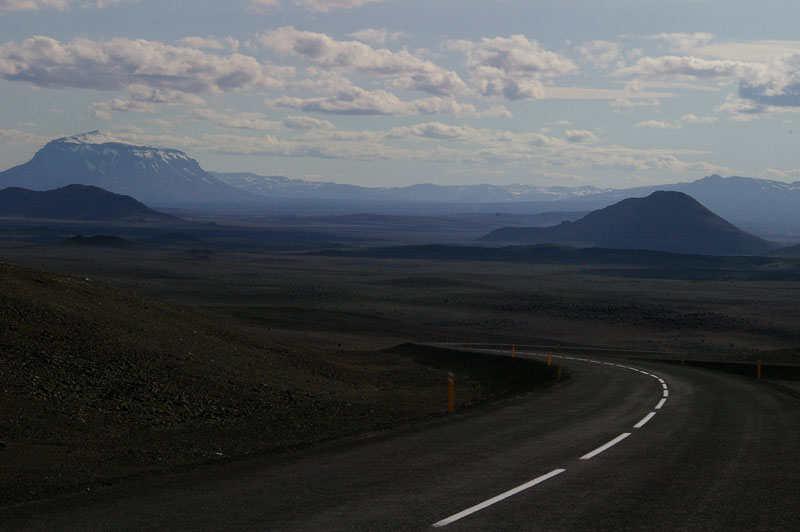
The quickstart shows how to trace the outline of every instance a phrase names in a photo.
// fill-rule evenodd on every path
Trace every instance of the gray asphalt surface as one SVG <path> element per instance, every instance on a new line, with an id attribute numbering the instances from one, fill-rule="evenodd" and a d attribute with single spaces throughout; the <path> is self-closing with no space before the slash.
<path id="1" fill-rule="evenodd" d="M 278 460 L 232 464 L 0 512 L 1 530 L 210 530 L 333 531 L 433 530 L 430 525 L 557 469 L 566 471 L 444 527 L 446 531 L 605 530 L 800 530 L 800 401 L 756 381 L 701 369 L 644 362 L 607 361 L 633 366 L 661 377 L 668 387 L 668 397 L 661 410 L 655 410 L 665 390 L 657 378 L 613 365 L 565 360 L 573 375 L 567 382 L 479 414 L 456 417 L 390 437 L 299 453 Z M 580 460 L 584 455 L 626 432 L 631 436 L 590 459 Z M 633 426 L 654 410 L 656 414 L 641 429 Z"/>

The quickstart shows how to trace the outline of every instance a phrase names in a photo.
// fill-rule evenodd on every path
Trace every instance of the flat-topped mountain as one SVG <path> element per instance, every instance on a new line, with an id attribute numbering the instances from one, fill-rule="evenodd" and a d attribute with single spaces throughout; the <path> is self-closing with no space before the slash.
<path id="1" fill-rule="evenodd" d="M 599 247 L 623 249 L 646 249 L 679 253 L 715 255 L 749 255 L 762 253 L 777 246 L 772 243 L 745 232 L 716 215 L 688 195 L 678 192 L 658 191 L 644 198 L 629 198 L 606 208 L 591 212 L 576 222 L 564 222 L 556 226 L 543 228 L 501 228 L 480 238 L 484 242 L 521 244 L 554 243 L 585 247 Z"/>
<path id="2" fill-rule="evenodd" d="M 172 222 L 181 220 L 172 216 L 155 211 L 131 197 L 113 193 L 98 187 L 72 184 L 55 190 L 43 191 L 36 191 L 15 187 L 11 187 L 0 190 L 0 216 L 5 217 L 72 220 L 102 220 Z"/>
<path id="3" fill-rule="evenodd" d="M 180 150 L 130 144 L 98 131 L 56 139 L 47 143 L 30 161 L 0 173 L 0 188 L 19 187 L 35 190 L 50 190 L 72 184 L 94 185 L 115 193 L 129 195 L 147 203 L 215 203 L 252 200 L 254 196 L 222 182 L 201 168 L 197 162 Z"/>

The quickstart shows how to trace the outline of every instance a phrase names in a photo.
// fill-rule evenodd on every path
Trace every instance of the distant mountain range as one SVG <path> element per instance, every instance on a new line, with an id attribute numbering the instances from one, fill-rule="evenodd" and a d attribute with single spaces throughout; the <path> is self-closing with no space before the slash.
<path id="1" fill-rule="evenodd" d="M 19 187 L 35 190 L 50 190 L 73 184 L 94 185 L 115 193 L 130 195 L 146 203 L 200 203 L 205 202 L 226 203 L 253 200 L 255 196 L 224 183 L 202 169 L 197 162 L 180 150 L 135 145 L 124 142 L 98 131 L 88 133 L 56 139 L 47 143 L 30 161 L 0 173 L 0 188 Z"/>
<path id="2" fill-rule="evenodd" d="M 688 194 L 719 215 L 748 230 L 768 233 L 800 235 L 800 182 L 791 183 L 736 176 L 724 178 L 716 174 L 688 183 L 676 183 L 625 189 L 600 188 L 588 186 L 574 188 L 520 185 L 478 185 L 446 186 L 426 184 L 389 188 L 372 188 L 326 182 L 307 181 L 279 176 L 261 176 L 250 173 L 212 173 L 215 177 L 231 185 L 267 198 L 293 200 L 330 200 L 356 202 L 354 206 L 371 202 L 372 213 L 388 208 L 376 202 L 400 202 L 415 203 L 417 207 L 407 207 L 423 214 L 467 212 L 506 212 L 526 214 L 554 211 L 589 211 L 603 208 L 628 197 L 644 197 L 658 190 L 676 191 Z M 434 210 L 420 210 L 422 204 L 437 204 Z M 400 210 L 395 206 L 393 212 Z"/>
<path id="3" fill-rule="evenodd" d="M 461 213 L 491 213 L 536 214 L 546 212 L 586 212 L 606 207 L 628 197 L 644 197 L 658 190 L 683 192 L 693 197 L 717 214 L 746 230 L 763 234 L 800 236 L 800 182 L 791 183 L 735 176 L 726 178 L 714 175 L 689 183 L 676 183 L 618 190 L 607 188 L 485 184 L 452 186 L 421 184 L 403 187 L 368 187 L 245 173 L 217 173 L 204 171 L 197 162 L 180 150 L 130 144 L 95 131 L 53 140 L 47 143 L 28 163 L 0 172 L 0 188 L 12 186 L 36 190 L 48 190 L 76 183 L 98 186 L 112 192 L 129 195 L 150 205 L 173 206 L 191 205 L 280 214 L 339 214 L 360 213 L 437 216 Z"/>
<path id="4" fill-rule="evenodd" d="M 412 213 L 425 215 L 464 212 L 502 212 L 528 214 L 555 211 L 571 212 L 596 210 L 630 197 L 644 197 L 658 190 L 677 191 L 690 195 L 714 212 L 738 225 L 763 234 L 783 234 L 800 236 L 800 182 L 788 183 L 771 180 L 734 176 L 725 178 L 715 174 L 692 182 L 667 184 L 623 189 L 598 188 L 589 186 L 577 187 L 514 185 L 473 185 L 449 186 L 422 184 L 405 187 L 375 188 L 287 178 L 282 176 L 261 176 L 250 173 L 212 173 L 215 177 L 230 185 L 272 200 L 318 202 L 311 204 L 297 203 L 298 208 L 319 208 L 322 201 L 347 202 L 350 212 L 366 209 L 370 212 Z M 397 206 L 398 202 L 407 206 Z"/>
<path id="5" fill-rule="evenodd" d="M 554 201 L 593 196 L 614 192 L 614 190 L 591 187 L 578 187 L 574 188 L 554 186 L 508 185 L 451 185 L 419 184 L 403 187 L 367 187 L 318 181 L 308 181 L 280 176 L 262 176 L 251 173 L 228 173 L 210 172 L 213 176 L 230 185 L 264 197 L 275 198 L 348 200 L 353 201 L 375 201 L 478 204 L 529 201 Z"/>
<path id="6" fill-rule="evenodd" d="M 11 187 L 0 190 L 0 217 L 36 218 L 41 219 L 108 221 L 114 220 L 123 221 L 175 222 L 180 219 L 153 210 L 131 197 L 112 193 L 94 186 L 70 185 L 55 190 L 45 191 L 36 191 L 15 187 Z"/>
<path id="7" fill-rule="evenodd" d="M 594 247 L 624 249 L 644 249 L 677 253 L 712 255 L 757 255 L 779 246 L 747 233 L 721 218 L 684 193 L 658 190 L 645 198 L 629 198 L 611 206 L 592 212 L 575 222 L 566 221 L 556 226 L 540 228 L 529 228 L 509 227 L 496 230 L 482 237 L 480 241 L 504 244 L 538 244 L 542 243 L 561 244 L 579 247 Z"/>

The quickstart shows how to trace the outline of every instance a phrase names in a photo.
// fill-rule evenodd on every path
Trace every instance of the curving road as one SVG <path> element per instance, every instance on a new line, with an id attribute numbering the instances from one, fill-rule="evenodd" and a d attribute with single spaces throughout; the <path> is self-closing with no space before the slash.
<path id="1" fill-rule="evenodd" d="M 564 360 L 572 378 L 561 384 L 476 415 L 458 416 L 394 436 L 292 455 L 284 458 L 220 466 L 182 475 L 0 512 L 2 530 L 194 530 L 328 531 L 434 530 L 460 531 L 589 530 L 800 530 L 800 409 L 797 399 L 755 381 L 701 369 L 639 362 L 569 360 Z M 517 352 L 518 356 L 542 356 Z"/>

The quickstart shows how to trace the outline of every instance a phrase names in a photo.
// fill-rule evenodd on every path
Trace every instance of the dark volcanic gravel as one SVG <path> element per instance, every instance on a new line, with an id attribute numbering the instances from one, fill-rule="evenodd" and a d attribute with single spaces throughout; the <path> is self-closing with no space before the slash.
<path id="1" fill-rule="evenodd" d="M 411 345 L 375 352 L 326 351 L 312 345 L 287 345 L 253 336 L 221 320 L 87 279 L 60 276 L 0 263 L 0 504 L 6 505 L 206 463 L 286 450 L 392 427 L 444 415 L 446 370 L 456 371 L 458 408 L 525 391 L 549 379 L 546 367 L 518 360 L 488 358 Z"/>

